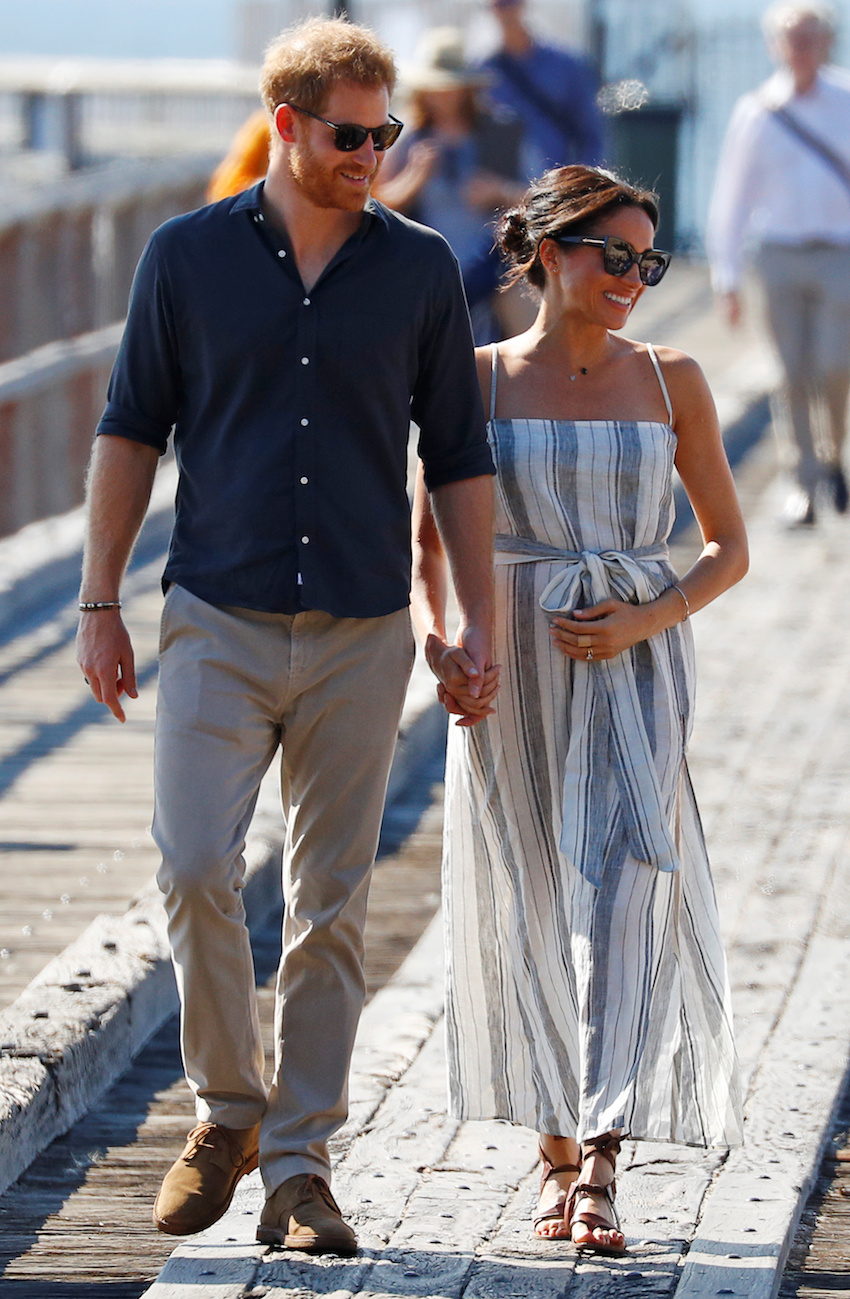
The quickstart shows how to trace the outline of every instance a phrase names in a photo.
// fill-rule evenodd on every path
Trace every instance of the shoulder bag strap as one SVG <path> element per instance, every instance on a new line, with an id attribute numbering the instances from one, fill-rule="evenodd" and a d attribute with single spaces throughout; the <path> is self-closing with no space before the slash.
<path id="1" fill-rule="evenodd" d="M 490 60 L 529 104 L 536 108 L 558 131 L 564 138 L 566 144 L 571 145 L 575 127 L 564 111 L 539 87 L 516 61 L 504 51 L 500 51 Z"/>
<path id="2" fill-rule="evenodd" d="M 828 144 L 797 120 L 786 108 L 778 107 L 769 110 L 774 117 L 813 152 L 822 159 L 839 178 L 850 194 L 850 165 Z"/>

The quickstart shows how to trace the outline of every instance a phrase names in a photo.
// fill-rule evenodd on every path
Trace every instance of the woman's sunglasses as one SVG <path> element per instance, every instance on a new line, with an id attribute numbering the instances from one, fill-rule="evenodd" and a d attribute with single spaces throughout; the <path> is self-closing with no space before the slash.
<path id="1" fill-rule="evenodd" d="M 381 152 L 392 146 L 398 138 L 403 128 L 403 124 L 389 113 L 390 122 L 375 128 L 368 128 L 354 123 L 336 124 L 325 119 L 310 111 L 291 104 L 286 105 L 293 111 L 309 117 L 326 125 L 334 131 L 334 144 L 337 150 L 348 152 L 358 150 L 371 135 L 375 151 Z"/>
<path id="2" fill-rule="evenodd" d="M 609 236 L 600 239 L 588 237 L 555 235 L 551 237 L 559 244 L 582 244 L 602 248 L 604 270 L 616 278 L 624 275 L 637 263 L 641 282 L 647 286 L 656 286 L 664 276 L 673 254 L 655 249 L 649 249 L 640 254 L 625 240 L 616 236 Z"/>

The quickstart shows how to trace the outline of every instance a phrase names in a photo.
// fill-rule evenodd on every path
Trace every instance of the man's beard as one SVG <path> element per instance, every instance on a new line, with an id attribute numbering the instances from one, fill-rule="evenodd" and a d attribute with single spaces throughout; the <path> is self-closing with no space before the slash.
<path id="1" fill-rule="evenodd" d="M 371 184 L 360 191 L 352 191 L 337 174 L 340 169 L 345 170 L 345 166 L 332 169 L 319 162 L 314 152 L 307 146 L 299 145 L 289 153 L 290 173 L 297 188 L 308 201 L 318 208 L 351 211 L 360 211 L 369 195 Z M 361 174 L 362 169 L 353 162 L 348 170 L 353 175 Z"/>

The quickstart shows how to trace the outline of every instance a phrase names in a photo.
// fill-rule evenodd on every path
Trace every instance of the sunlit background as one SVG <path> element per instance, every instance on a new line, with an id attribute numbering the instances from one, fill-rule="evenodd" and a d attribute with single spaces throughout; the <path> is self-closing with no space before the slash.
<path id="1" fill-rule="evenodd" d="M 7 154 L 25 144 L 40 150 L 42 169 L 57 165 L 56 153 L 64 152 L 62 112 L 75 114 L 78 156 L 69 159 L 72 166 L 110 156 L 221 152 L 254 100 L 255 70 L 266 42 L 283 27 L 305 14 L 328 12 L 329 5 L 301 0 L 86 0 L 4 0 L 0 8 L 0 148 Z M 720 142 L 734 99 L 768 74 L 770 66 L 760 31 L 761 0 L 529 0 L 527 11 L 535 29 L 549 39 L 586 51 L 598 69 L 609 126 L 609 160 L 639 179 L 659 186 L 678 250 L 702 250 L 709 190 Z M 472 58 L 494 46 L 496 29 L 482 0 L 350 0 L 350 17 L 375 27 L 405 61 L 413 55 L 418 37 L 428 26 L 451 23 L 463 26 Z M 838 6 L 843 22 L 836 60 L 845 61 L 849 27 L 846 1 Z M 115 60 L 144 60 L 147 67 L 115 65 Z M 41 90 L 49 92 L 41 103 L 34 96 Z"/>

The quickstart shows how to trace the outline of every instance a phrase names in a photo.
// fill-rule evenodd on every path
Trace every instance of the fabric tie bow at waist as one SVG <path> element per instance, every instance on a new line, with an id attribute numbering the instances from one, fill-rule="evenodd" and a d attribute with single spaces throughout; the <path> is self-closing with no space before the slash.
<path id="1" fill-rule="evenodd" d="M 605 844 L 609 831 L 607 812 L 609 777 L 613 773 L 629 847 L 634 857 L 669 872 L 679 868 L 678 852 L 670 829 L 667 806 L 671 804 L 670 791 L 665 799 L 645 722 L 631 655 L 627 652 L 606 660 L 575 660 L 570 716 L 570 739 L 564 767 L 561 851 L 587 879 L 598 887 L 602 880 Z M 645 604 L 661 593 L 652 585 L 645 565 L 669 560 L 666 544 L 623 550 L 570 552 L 521 538 L 497 536 L 495 565 L 564 561 L 538 598 L 545 614 L 571 616 L 574 610 L 612 598 Z M 675 793 L 684 745 L 673 763 L 665 762 L 665 782 Z M 678 719 L 674 734 L 682 731 Z"/>

